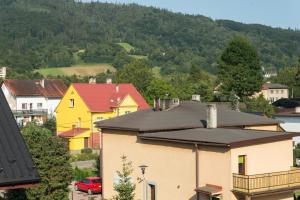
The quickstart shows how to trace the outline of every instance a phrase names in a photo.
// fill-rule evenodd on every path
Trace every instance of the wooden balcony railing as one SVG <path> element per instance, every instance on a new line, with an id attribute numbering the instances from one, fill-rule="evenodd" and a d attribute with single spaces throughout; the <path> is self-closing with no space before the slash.
<path id="1" fill-rule="evenodd" d="M 298 187 L 300 187 L 300 169 L 295 169 L 293 170 L 263 174 L 249 175 L 245 175 L 233 174 L 233 190 L 239 192 L 241 192 L 249 194 L 259 192 L 264 192 L 273 190 L 284 189 L 290 189 Z"/>

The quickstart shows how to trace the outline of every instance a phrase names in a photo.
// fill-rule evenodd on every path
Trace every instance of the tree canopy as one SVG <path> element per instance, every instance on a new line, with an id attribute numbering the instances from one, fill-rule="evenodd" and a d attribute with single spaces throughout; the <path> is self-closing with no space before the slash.
<path id="1" fill-rule="evenodd" d="M 260 91 L 263 81 L 262 72 L 259 59 L 258 54 L 254 46 L 246 39 L 242 37 L 236 37 L 230 42 L 228 46 L 224 51 L 221 57 L 218 68 L 218 76 L 219 80 L 222 84 L 222 87 L 225 92 L 229 93 L 232 91 L 241 98 L 244 97 L 253 95 L 256 92 Z"/>

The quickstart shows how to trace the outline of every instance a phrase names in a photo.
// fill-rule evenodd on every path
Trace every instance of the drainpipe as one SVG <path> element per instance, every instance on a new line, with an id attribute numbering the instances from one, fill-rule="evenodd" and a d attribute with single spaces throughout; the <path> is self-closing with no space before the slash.
<path id="1" fill-rule="evenodd" d="M 195 144 L 195 157 L 196 155 L 195 159 L 195 163 L 196 171 L 195 169 L 196 177 L 196 189 L 199 188 L 199 151 L 198 144 Z M 197 200 L 200 200 L 200 196 L 198 191 L 196 194 Z"/>

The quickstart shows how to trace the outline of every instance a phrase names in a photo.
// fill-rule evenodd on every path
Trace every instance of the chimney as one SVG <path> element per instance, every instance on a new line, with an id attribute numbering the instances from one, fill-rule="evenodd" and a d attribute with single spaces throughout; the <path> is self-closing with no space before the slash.
<path id="1" fill-rule="evenodd" d="M 216 104 L 208 104 L 207 107 L 207 128 L 211 129 L 213 128 L 217 128 L 217 109 Z"/>
<path id="2" fill-rule="evenodd" d="M 96 84 L 96 78 L 94 77 L 90 77 L 89 80 L 89 84 Z"/>
<path id="3" fill-rule="evenodd" d="M 192 101 L 196 101 L 201 102 L 201 96 L 196 94 L 195 94 L 193 95 L 192 96 Z"/>
<path id="4" fill-rule="evenodd" d="M 116 85 L 116 89 L 115 87 L 116 91 L 117 94 L 119 91 L 119 85 Z"/>
<path id="5" fill-rule="evenodd" d="M 41 79 L 40 82 L 41 87 L 45 88 L 45 79 Z"/>
<path id="6" fill-rule="evenodd" d="M 107 78 L 106 81 L 107 84 L 112 84 L 112 79 L 111 78 Z"/>
<path id="7" fill-rule="evenodd" d="M 295 113 L 300 113 L 300 107 L 298 106 L 299 107 L 295 107 Z"/>
<path id="8" fill-rule="evenodd" d="M 0 67 L 0 78 L 5 79 L 6 77 L 6 67 L 2 67 L 1 69 Z"/>
<path id="9" fill-rule="evenodd" d="M 160 111 L 161 107 L 160 109 L 160 98 L 155 98 L 154 101 L 154 110 L 156 111 Z"/>

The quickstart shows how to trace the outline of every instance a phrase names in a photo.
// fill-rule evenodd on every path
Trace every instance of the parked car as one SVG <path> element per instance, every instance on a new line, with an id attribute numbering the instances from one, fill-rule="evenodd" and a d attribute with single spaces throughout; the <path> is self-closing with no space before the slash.
<path id="1" fill-rule="evenodd" d="M 102 193 L 102 179 L 98 177 L 86 177 L 86 178 L 82 180 L 75 183 L 74 188 L 77 192 L 78 190 L 87 192 L 89 194 L 98 193 Z"/>

